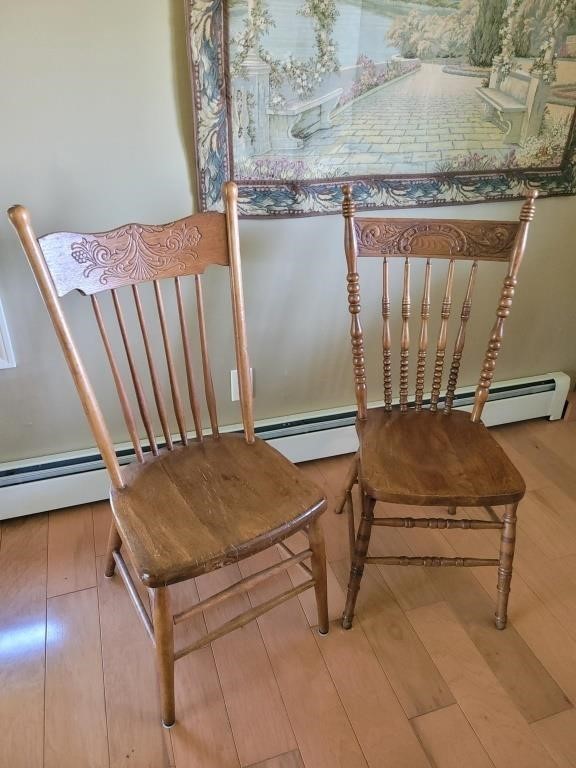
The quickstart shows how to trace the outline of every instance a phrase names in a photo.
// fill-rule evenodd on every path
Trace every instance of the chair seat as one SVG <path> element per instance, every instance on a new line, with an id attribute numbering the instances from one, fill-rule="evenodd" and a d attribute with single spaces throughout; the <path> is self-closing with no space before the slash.
<path id="1" fill-rule="evenodd" d="M 157 587 L 187 579 L 241 559 L 270 546 L 306 524 L 326 507 L 326 501 L 320 489 L 278 452 L 261 440 L 248 445 L 242 435 L 224 434 L 217 439 L 211 438 L 163 452 L 157 457 L 147 457 L 145 463 L 129 465 L 122 470 L 127 486 L 111 492 L 111 506 L 120 534 L 139 577 L 148 587 Z"/>
<path id="2" fill-rule="evenodd" d="M 381 408 L 369 409 L 366 421 L 356 421 L 360 442 L 360 475 L 366 491 L 377 500 L 403 504 L 469 506 L 500 505 L 519 501 L 525 493 L 525 485 L 522 477 L 483 424 L 471 422 L 469 413 L 454 411 L 450 413 L 411 410 L 402 413 L 398 408 L 388 412 Z"/>

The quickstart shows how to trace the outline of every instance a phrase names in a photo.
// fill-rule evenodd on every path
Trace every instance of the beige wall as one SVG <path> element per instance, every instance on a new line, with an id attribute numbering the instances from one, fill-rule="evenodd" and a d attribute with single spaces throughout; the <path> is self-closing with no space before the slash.
<path id="1" fill-rule="evenodd" d="M 2 136 L 0 147 L 0 211 L 17 201 L 30 206 L 39 233 L 61 228 L 90 231 L 109 228 L 129 220 L 156 222 L 186 215 L 193 207 L 191 120 L 181 0 L 76 0 L 25 0 L 2 4 L 0 11 L 0 101 Z M 326 217 L 286 221 L 245 221 L 241 227 L 250 344 L 256 383 L 256 416 L 262 418 L 348 404 L 352 401 L 340 218 Z M 5 306 L 18 364 L 15 369 L 0 371 L 0 461 L 89 446 L 92 442 L 34 283 L 6 218 L 0 216 L 0 296 Z M 576 372 L 576 263 L 573 243 L 576 203 L 574 198 L 541 201 L 497 379 L 557 370 Z M 219 348 L 214 361 L 224 423 L 238 420 L 236 410 L 229 401 L 229 369 L 234 366 L 231 346 L 222 319 L 227 287 L 218 274 L 208 279 L 208 292 L 219 306 L 212 314 L 212 335 Z M 495 303 L 482 297 L 498 280 L 493 267 L 488 267 L 474 312 L 473 339 L 461 383 L 474 381 Z M 104 389 L 104 401 L 113 399 L 110 381 L 102 372 L 102 358 L 91 345 L 93 328 L 82 319 L 82 299 L 73 296 L 68 304 L 71 316 L 90 348 L 88 366 Z M 517 214 L 518 203 L 444 209 L 442 215 L 510 218 Z M 371 381 L 377 386 L 379 368 L 376 362 L 378 325 L 376 318 L 365 323 L 370 357 L 375 359 Z M 377 310 L 377 277 L 370 263 L 371 278 L 365 285 L 362 303 Z M 111 420 L 116 439 L 122 435 L 116 413 Z"/>

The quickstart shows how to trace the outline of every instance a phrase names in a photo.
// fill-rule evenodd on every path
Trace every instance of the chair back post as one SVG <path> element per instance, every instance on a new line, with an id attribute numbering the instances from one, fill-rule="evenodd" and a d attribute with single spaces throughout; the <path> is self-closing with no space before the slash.
<path id="1" fill-rule="evenodd" d="M 538 190 L 530 190 L 527 194 L 519 216 L 520 224 L 511 256 L 507 275 L 504 281 L 496 314 L 497 318 L 492 330 L 479 381 L 476 391 L 471 420 L 476 423 L 481 420 L 482 412 L 488 396 L 502 342 L 505 320 L 509 316 L 517 283 L 517 276 L 524 256 L 530 223 L 533 221 L 535 213 L 535 201 L 538 196 Z"/>
<path id="2" fill-rule="evenodd" d="M 241 268 L 237 205 L 238 193 L 237 185 L 233 182 L 225 182 L 223 189 L 223 197 L 225 202 L 230 268 L 230 281 L 236 355 L 241 409 L 245 438 L 248 443 L 255 443 L 254 425 L 252 385 L 248 352 Z"/>
<path id="3" fill-rule="evenodd" d="M 61 307 L 54 284 L 31 224 L 28 210 L 19 204 L 10 208 L 8 212 L 10 220 L 19 236 L 52 321 L 67 363 L 73 378 L 87 418 L 91 427 L 104 462 L 110 475 L 112 485 L 118 489 L 123 488 L 125 484 L 122 477 L 119 464 L 114 450 L 112 441 L 80 356 L 72 338 Z"/>
<path id="4" fill-rule="evenodd" d="M 363 334 L 359 316 L 361 308 L 360 301 L 359 275 L 357 269 L 357 245 L 354 224 L 355 205 L 352 196 L 352 186 L 348 184 L 343 187 L 344 198 L 343 203 L 343 213 L 345 220 L 345 249 L 347 264 L 348 303 L 351 320 L 350 333 L 352 350 L 358 418 L 364 421 L 367 417 L 367 393 Z"/>

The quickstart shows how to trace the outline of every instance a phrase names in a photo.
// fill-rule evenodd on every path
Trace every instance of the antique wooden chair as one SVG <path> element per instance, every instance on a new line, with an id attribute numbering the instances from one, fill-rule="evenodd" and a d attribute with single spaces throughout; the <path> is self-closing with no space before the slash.
<path id="1" fill-rule="evenodd" d="M 353 362 L 357 407 L 357 430 L 360 448 L 347 477 L 345 498 L 338 512 L 348 509 L 351 558 L 351 571 L 342 625 L 350 629 L 365 565 L 498 566 L 498 596 L 495 617 L 496 628 L 505 628 L 515 543 L 516 509 L 525 491 L 523 479 L 481 421 L 503 336 L 504 322 L 509 315 L 530 224 L 534 216 L 536 192 L 530 192 L 517 222 L 397 218 L 356 218 L 351 186 L 347 185 L 344 190 L 345 244 Z M 380 557 L 367 555 L 373 525 L 438 529 L 502 529 L 501 545 L 498 559 L 394 556 Z M 452 410 L 478 268 L 481 261 L 503 261 L 507 270 L 471 413 Z M 383 261 L 382 336 L 384 406 L 368 408 L 363 332 L 360 321 L 360 298 L 359 257 L 381 257 Z M 432 263 L 434 259 L 448 260 L 447 273 L 429 401 L 424 394 L 429 325 Z M 404 260 L 399 365 L 399 403 L 393 405 L 390 279 L 389 259 L 398 257 Z M 414 399 L 408 395 L 411 300 L 410 293 L 411 257 L 423 260 L 423 292 L 421 298 Z M 447 506 L 449 515 L 454 515 L 459 507 L 485 507 L 490 519 L 439 517 L 374 517 L 376 501 L 417 506 Z M 445 391 L 442 387 L 456 260 L 469 261 L 470 268 Z M 361 520 L 355 531 L 351 489 L 358 481 L 362 500 Z M 502 519 L 495 513 L 493 506 L 506 505 Z"/>
<path id="2" fill-rule="evenodd" d="M 15 206 L 9 212 L 42 293 L 99 449 L 111 478 L 110 498 L 113 514 L 104 573 L 110 578 L 117 567 L 155 649 L 160 686 L 162 722 L 166 728 L 175 724 L 174 661 L 239 627 L 311 587 L 315 588 L 320 633 L 328 632 L 325 551 L 318 518 L 327 505 L 321 491 L 276 450 L 255 437 L 242 289 L 237 216 L 237 187 L 231 182 L 224 187 L 226 213 L 202 213 L 162 226 L 129 225 L 99 234 L 55 233 L 36 240 L 26 208 Z M 208 353 L 201 275 L 210 264 L 229 267 L 236 356 L 244 434 L 220 433 Z M 121 466 L 59 300 L 73 289 L 89 296 L 137 461 Z M 174 650 L 173 627 L 209 607 L 246 590 L 296 563 L 307 573 L 306 581 L 241 614 L 189 646 Z M 286 558 L 173 616 L 168 586 L 235 562 L 278 543 Z M 193 276 L 205 394 L 211 429 L 209 435 L 203 435 L 193 370 L 184 276 Z M 147 281 L 152 283 L 177 432 L 174 437 L 153 349 L 145 305 L 138 284 Z M 163 293 L 169 288 L 161 279 L 171 278 L 182 344 L 177 344 L 184 364 L 194 435 L 189 435 Z M 121 364 L 105 324 L 105 313 L 98 295 L 109 292 L 146 440 L 142 436 L 121 371 Z M 141 377 L 119 288 L 129 286 L 134 319 L 147 361 L 147 377 Z M 309 547 L 295 555 L 283 541 L 297 530 L 307 531 Z M 127 560 L 150 594 L 151 616 L 128 569 Z M 149 382 L 163 435 L 159 439 L 145 392 Z M 310 557 L 310 568 L 302 562 Z"/>

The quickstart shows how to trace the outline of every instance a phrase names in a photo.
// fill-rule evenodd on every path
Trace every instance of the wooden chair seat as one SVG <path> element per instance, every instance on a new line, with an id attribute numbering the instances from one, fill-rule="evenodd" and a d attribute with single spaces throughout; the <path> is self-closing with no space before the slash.
<path id="1" fill-rule="evenodd" d="M 307 477 L 272 447 L 260 439 L 249 445 L 241 434 L 222 434 L 218 439 L 206 438 L 201 442 L 163 452 L 160 457 L 147 459 L 144 463 L 131 465 L 124 470 L 126 488 L 111 491 L 111 503 L 116 524 L 138 575 L 147 587 L 160 587 L 193 577 L 265 549 L 306 525 L 326 506 L 321 492 Z"/>
<path id="2" fill-rule="evenodd" d="M 521 500 L 525 491 L 525 482 L 500 446 L 481 422 L 471 422 L 469 413 L 456 411 L 448 413 L 410 410 L 402 413 L 398 408 L 388 411 L 383 408 L 369 408 L 366 421 L 358 421 L 361 481 L 365 490 L 372 498 L 385 502 L 420 505 L 480 506 L 509 504 Z"/>

